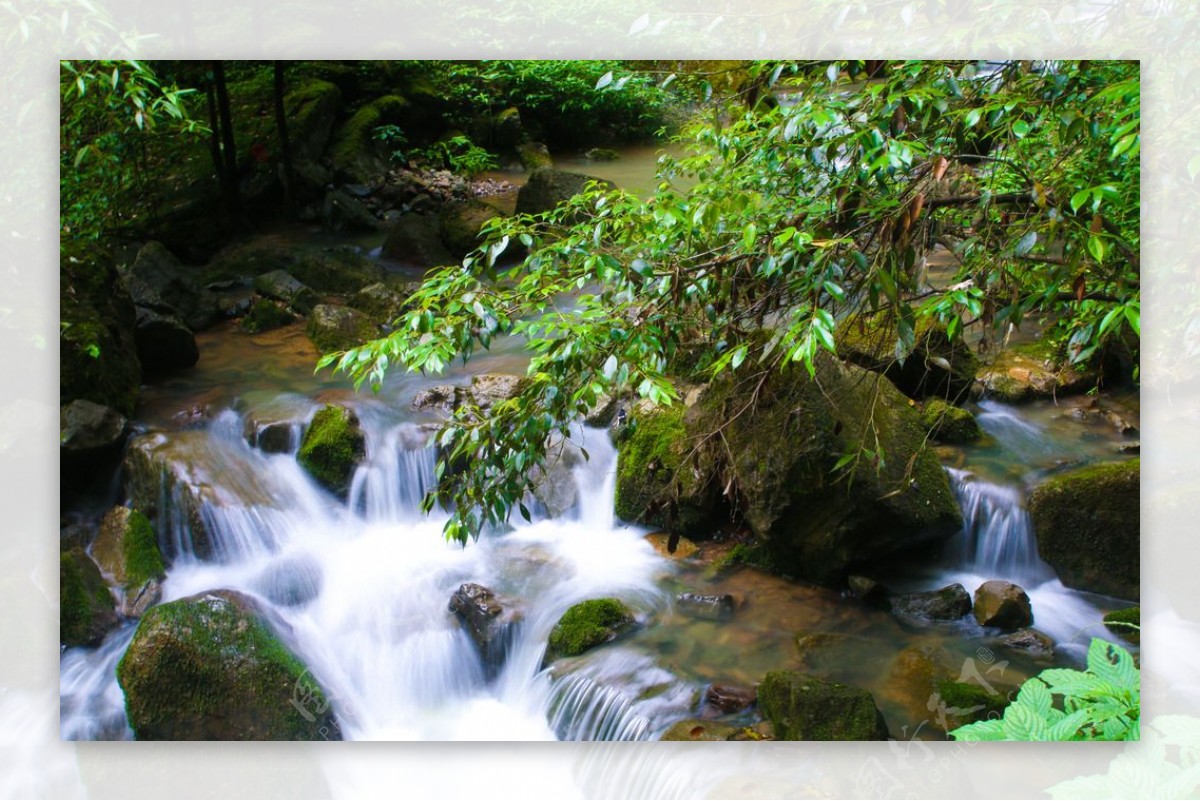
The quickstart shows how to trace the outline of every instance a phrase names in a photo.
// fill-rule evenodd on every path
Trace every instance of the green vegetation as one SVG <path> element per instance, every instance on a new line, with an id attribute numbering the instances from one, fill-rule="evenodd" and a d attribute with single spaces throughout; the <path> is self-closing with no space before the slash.
<path id="1" fill-rule="evenodd" d="M 927 403 L 922 413 L 922 423 L 934 439 L 949 443 L 965 443 L 979 440 L 982 436 L 982 432 L 973 415 L 967 410 L 951 405 L 940 399 L 933 399 Z"/>
<path id="2" fill-rule="evenodd" d="M 678 400 L 677 382 L 731 374 L 751 392 L 762 377 L 795 361 L 814 374 L 818 351 L 837 352 L 835 318 L 852 311 L 885 312 L 894 318 L 896 360 L 911 356 L 922 319 L 937 321 L 952 342 L 972 325 L 989 341 L 1030 317 L 1043 322 L 1076 362 L 1088 361 L 1121 337 L 1139 334 L 1139 82 L 1136 62 L 889 62 L 872 67 L 854 62 L 749 65 L 764 87 L 796 93 L 795 103 L 728 107 L 724 124 L 696 123 L 685 134 L 686 155 L 660 160 L 658 190 L 648 199 L 596 186 L 547 213 L 493 221 L 484 244 L 459 265 L 431 273 L 390 336 L 320 361 L 377 386 L 390 366 L 435 373 L 506 334 L 527 338 L 533 359 L 521 394 L 493 408 L 488 419 L 451 418 L 439 438 L 449 458 L 471 457 L 479 467 L 454 487 L 447 537 L 461 540 L 506 520 L 512 505 L 528 491 L 530 469 L 544 460 L 547 440 L 607 395 L 631 391 L 657 405 Z M 961 265 L 945 289 L 924 285 L 921 261 L 935 241 L 948 244 Z M 496 282 L 496 260 L 519 241 L 529 254 Z M 880 462 L 868 430 L 846 458 L 855 464 Z M 569 315 L 553 305 L 566 292 L 582 293 Z M 669 368 L 684 351 L 692 370 L 672 375 Z M 597 80 L 604 94 L 620 95 L 619 80 Z M 696 184 L 679 190 L 672 181 L 686 175 Z"/>
<path id="3" fill-rule="evenodd" d="M 1089 649 L 1086 670 L 1048 669 L 1023 684 L 1014 701 L 1005 709 L 1003 718 L 976 722 L 949 732 L 955 739 L 967 741 L 1003 740 L 1068 741 L 1087 740 L 1138 740 L 1140 736 L 1140 672 L 1129 652 L 1119 646 L 1094 638 Z"/>
<path id="4" fill-rule="evenodd" d="M 145 514 L 134 509 L 129 517 L 127 530 L 122 540 L 124 566 L 127 588 L 139 588 L 151 579 L 162 577 L 165 572 L 165 567 L 152 524 Z"/>
<path id="5" fill-rule="evenodd" d="M 793 671 L 768 672 L 758 688 L 757 703 L 764 717 L 772 723 L 776 739 L 784 740 L 816 740 L 820 741 L 887 740 L 887 728 L 871 694 L 867 691 Z"/>
<path id="6" fill-rule="evenodd" d="M 1134 606 L 1123 609 L 1116 610 L 1105 615 L 1103 621 L 1107 629 L 1128 642 L 1135 644 L 1140 644 L 1140 606 Z"/>
<path id="7" fill-rule="evenodd" d="M 634 625 L 635 621 L 632 613 L 626 605 L 616 599 L 595 599 L 582 602 L 571 607 L 560 619 L 550 634 L 545 658 L 547 662 L 557 658 L 576 656 L 597 646 L 611 641 Z"/>
<path id="8" fill-rule="evenodd" d="M 334 405 L 326 405 L 315 414 L 303 438 L 297 457 L 299 462 L 317 481 L 336 494 L 343 496 L 347 493 L 354 470 L 365 454 L 365 438 L 358 425 L 357 419 L 349 409 Z"/>

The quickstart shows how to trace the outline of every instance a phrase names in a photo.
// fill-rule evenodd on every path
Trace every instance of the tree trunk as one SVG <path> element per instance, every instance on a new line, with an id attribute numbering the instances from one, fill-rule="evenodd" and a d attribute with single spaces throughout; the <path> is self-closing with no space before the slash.
<path id="1" fill-rule="evenodd" d="M 284 64 L 280 61 L 274 61 L 274 99 L 276 123 L 281 152 L 282 166 L 282 182 L 286 207 L 289 212 L 294 211 L 295 200 L 293 189 L 293 175 L 287 126 L 284 104 Z"/>
<path id="2" fill-rule="evenodd" d="M 240 200 L 238 194 L 238 180 L 236 150 L 229 99 L 222 61 L 213 61 L 213 72 L 220 122 L 224 167 L 226 175 L 226 198 L 231 214 L 240 213 Z"/>

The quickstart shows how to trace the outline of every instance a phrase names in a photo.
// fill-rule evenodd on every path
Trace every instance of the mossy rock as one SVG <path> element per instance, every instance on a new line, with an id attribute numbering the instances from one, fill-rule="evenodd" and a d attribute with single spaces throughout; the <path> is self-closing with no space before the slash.
<path id="1" fill-rule="evenodd" d="M 1140 606 L 1134 606 L 1107 613 L 1103 619 L 1106 628 L 1121 638 L 1133 644 L 1140 644 Z"/>
<path id="2" fill-rule="evenodd" d="M 546 167 L 542 167 L 532 171 L 526 184 L 519 190 L 516 206 L 516 214 L 538 214 L 552 210 L 561 203 L 581 193 L 589 182 L 596 181 L 604 188 L 611 189 L 616 187 L 612 182 L 587 175 Z"/>
<path id="3" fill-rule="evenodd" d="M 477 199 L 460 200 L 443 205 L 438 216 L 440 237 L 448 252 L 456 259 L 460 259 L 481 244 L 480 232 L 485 223 L 493 218 L 504 216 L 500 210 L 488 203 Z"/>
<path id="4" fill-rule="evenodd" d="M 493 146 L 498 149 L 516 148 L 524 136 L 524 130 L 519 109 L 511 106 L 497 114 L 491 128 L 491 141 Z"/>
<path id="5" fill-rule="evenodd" d="M 60 642 L 67 646 L 89 646 L 98 644 L 117 623 L 114 598 L 106 585 L 98 567 L 80 547 L 60 553 Z"/>
<path id="6" fill-rule="evenodd" d="M 127 417 L 133 414 L 140 391 L 142 371 L 136 344 L 136 313 L 131 298 L 108 250 L 99 243 L 63 239 L 60 254 L 60 319 L 62 324 L 59 340 L 60 375 L 60 401 L 63 405 L 79 398 L 114 409 Z"/>
<path id="7" fill-rule="evenodd" d="M 936 701 L 935 711 L 945 717 L 945 730 L 949 731 L 974 722 L 1001 717 L 1009 702 L 1007 694 L 1000 692 L 990 692 L 980 684 L 943 679 L 935 683 Z"/>
<path id="8" fill-rule="evenodd" d="M 1033 342 L 1016 345 L 999 352 L 991 363 L 978 369 L 977 378 L 986 396 L 1007 403 L 1018 403 L 1038 398 L 1051 398 L 1061 395 L 1083 392 L 1095 386 L 1098 380 L 1098 372 L 1091 368 L 1071 365 L 1061 349 L 1047 340 L 1040 339 Z"/>
<path id="9" fill-rule="evenodd" d="M 365 287 L 357 292 L 349 299 L 348 305 L 364 313 L 374 322 L 379 325 L 389 325 L 403 313 L 407 296 L 390 288 L 382 282 L 378 282 Z"/>
<path id="10" fill-rule="evenodd" d="M 591 649 L 612 641 L 635 626 L 636 622 L 632 611 L 619 600 L 604 598 L 584 601 L 569 608 L 560 619 L 550 634 L 545 657 L 547 663 L 562 657 L 577 656 Z"/>
<path id="11" fill-rule="evenodd" d="M 330 157 L 334 168 L 342 177 L 357 183 L 369 183 L 386 172 L 388 155 L 379 141 L 374 138 L 376 128 L 386 124 L 400 124 L 410 113 L 411 104 L 406 98 L 396 95 L 385 95 L 363 106 L 348 119 L 336 133 L 330 152 Z"/>
<path id="12" fill-rule="evenodd" d="M 93 547 L 93 554 L 100 566 L 128 591 L 136 590 L 152 579 L 161 579 L 165 574 L 165 567 L 154 529 L 148 517 L 138 510 L 118 506 L 109 511 L 103 519 Z"/>
<path id="13" fill-rule="evenodd" d="M 619 516 L 700 540 L 732 517 L 745 524 L 766 547 L 778 572 L 822 583 L 839 583 L 850 566 L 878 561 L 948 537 L 960 528 L 961 516 L 944 471 L 929 445 L 918 415 L 885 377 L 823 356 L 817 359 L 815 380 L 799 365 L 768 377 L 758 391 L 754 410 L 744 410 L 748 400 L 731 379 L 712 384 L 693 403 L 643 411 L 635 406 L 620 438 L 615 507 Z M 879 460 L 860 452 L 861 447 L 878 442 L 885 457 Z M 834 469 L 840 458 L 845 454 L 860 454 L 853 468 Z"/>
<path id="14" fill-rule="evenodd" d="M 304 740 L 341 739 L 327 696 L 304 665 L 276 636 L 256 602 L 247 596 L 228 590 L 215 590 L 154 607 L 146 613 L 117 668 L 117 679 L 124 692 L 128 720 L 138 740 Z"/>
<path id="15" fill-rule="evenodd" d="M 383 280 L 385 272 L 381 266 L 354 247 L 340 246 L 338 247 L 303 249 L 295 252 L 294 259 L 288 268 L 292 275 L 309 287 L 319 292 L 346 294 L 357 292 L 365 287 Z"/>
<path id="16" fill-rule="evenodd" d="M 1037 537 L 1039 555 L 1055 569 L 1063 583 L 1071 587 L 1133 600 L 1140 598 L 1140 458 L 1101 464 L 1070 471 L 1052 478 L 1029 493 L 1028 506 Z"/>
<path id="17" fill-rule="evenodd" d="M 365 437 L 353 412 L 345 407 L 328 404 L 316 413 L 304 435 L 297 456 L 300 465 L 320 483 L 336 495 L 345 497 L 355 470 L 365 455 Z"/>
<path id="18" fill-rule="evenodd" d="M 126 496 L 130 505 L 139 510 L 160 526 L 182 523 L 190 540 L 186 545 L 195 557 L 206 561 L 214 556 L 214 545 L 203 511 L 205 504 L 214 502 L 212 487 L 195 483 L 193 467 L 188 461 L 189 455 L 194 454 L 197 441 L 208 435 L 202 431 L 185 431 L 168 438 L 156 432 L 133 437 L 128 443 L 122 465 Z M 168 552 L 162 554 L 167 561 L 181 554 Z M 164 544 L 169 543 L 171 538 L 164 536 Z"/>
<path id="19" fill-rule="evenodd" d="M 522 142 L 515 147 L 519 159 L 525 170 L 532 173 L 536 170 L 553 167 L 553 159 L 545 144 L 538 142 Z"/>
<path id="20" fill-rule="evenodd" d="M 952 341 L 943 325 L 927 318 L 918 321 L 914 334 L 914 349 L 901 362 L 895 352 L 898 335 L 895 315 L 886 311 L 850 316 L 839 325 L 836 334 L 839 352 L 845 359 L 866 369 L 883 373 L 907 396 L 918 399 L 932 396 L 957 400 L 967 397 L 979 367 L 979 362 L 973 351 L 960 337 Z"/>
<path id="21" fill-rule="evenodd" d="M 888 739 L 887 726 L 869 691 L 791 671 L 769 672 L 758 688 L 758 706 L 765 718 L 771 722 L 777 740 L 850 741 Z"/>
<path id="22" fill-rule="evenodd" d="M 376 337 L 379 333 L 376 324 L 365 314 L 351 307 L 322 304 L 312 308 L 306 327 L 306 334 L 321 353 L 347 350 L 358 346 Z"/>
<path id="23" fill-rule="evenodd" d="M 295 318 L 285 307 L 278 303 L 262 298 L 256 298 L 249 312 L 244 316 L 239 325 L 242 331 L 252 334 L 260 333 L 276 329 L 294 322 Z"/>
<path id="24" fill-rule="evenodd" d="M 960 444 L 978 441 L 982 436 L 982 432 L 973 414 L 967 410 L 952 405 L 941 399 L 932 399 L 926 405 L 922 413 L 922 424 L 935 440 L 946 443 Z"/>
<path id="25" fill-rule="evenodd" d="M 439 222 L 436 216 L 408 213 L 399 218 L 389 232 L 384 242 L 382 252 L 384 256 L 402 263 L 421 268 L 427 268 L 451 264 L 456 261 L 442 242 L 439 231 Z"/>

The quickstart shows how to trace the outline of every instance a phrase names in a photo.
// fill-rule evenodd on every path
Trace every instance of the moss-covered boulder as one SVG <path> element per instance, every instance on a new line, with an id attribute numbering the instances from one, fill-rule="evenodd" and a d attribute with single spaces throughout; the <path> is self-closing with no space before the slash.
<path id="1" fill-rule="evenodd" d="M 91 553 L 99 565 L 123 589 L 124 601 L 121 605 L 121 613 L 129 618 L 139 616 L 158 600 L 161 594 L 160 583 L 165 574 L 165 567 L 152 523 L 142 512 L 119 505 L 110 510 L 103 518 Z"/>
<path id="2" fill-rule="evenodd" d="M 982 432 L 974 416 L 968 410 L 954 406 L 940 399 L 932 399 L 926 404 L 922 414 L 922 424 L 934 439 L 946 443 L 959 444 L 977 441 L 982 437 Z"/>
<path id="3" fill-rule="evenodd" d="M 350 182 L 367 184 L 379 179 L 387 173 L 389 153 L 375 135 L 376 127 L 389 124 L 401 124 L 410 112 L 411 104 L 406 98 L 396 95 L 385 95 L 363 106 L 348 119 L 336 132 L 330 151 L 330 156 L 333 166 L 339 177 Z"/>
<path id="4" fill-rule="evenodd" d="M 524 169 L 531 173 L 541 169 L 553 167 L 553 159 L 546 145 L 540 142 L 522 142 L 516 146 L 516 153 Z"/>
<path id="5" fill-rule="evenodd" d="M 320 304 L 312 309 L 305 330 L 309 338 L 321 353 L 347 350 L 362 344 L 378 335 L 378 328 L 367 315 L 351 307 Z"/>
<path id="6" fill-rule="evenodd" d="M 489 203 L 476 199 L 470 199 L 444 204 L 438 214 L 439 232 L 442 242 L 453 258 L 460 259 L 481 244 L 480 233 L 485 223 L 495 217 L 504 216 L 502 211 Z"/>
<path id="7" fill-rule="evenodd" d="M 1140 598 L 1140 459 L 1101 464 L 1070 471 L 1054 477 L 1034 489 L 1029 495 L 1028 506 L 1036 534 L 1040 557 L 1052 566 L 1066 586 L 1133 600 Z"/>
<path id="8" fill-rule="evenodd" d="M 330 140 L 338 113 L 341 108 L 343 98 L 340 88 L 331 81 L 311 79 L 293 82 L 293 86 L 285 94 L 284 101 L 291 158 L 296 162 L 314 162 L 323 155 Z"/>
<path id="9" fill-rule="evenodd" d="M 336 405 L 326 405 L 315 414 L 304 435 L 297 456 L 299 463 L 321 484 L 338 496 L 345 497 L 355 470 L 365 455 L 365 438 L 356 416 L 350 409 Z"/>
<path id="10" fill-rule="evenodd" d="M 943 679 L 934 684 L 936 695 L 931 698 L 933 709 L 940 723 L 944 720 L 944 730 L 949 731 L 968 724 L 987 719 L 1001 717 L 1009 702 L 1009 695 L 992 688 L 992 693 L 981 684 Z"/>
<path id="11" fill-rule="evenodd" d="M 256 334 L 276 329 L 289 324 L 295 321 L 295 317 L 283 304 L 263 298 L 256 298 L 249 310 L 239 323 L 241 330 L 247 333 Z"/>
<path id="12" fill-rule="evenodd" d="M 60 373 L 60 402 L 66 404 L 78 398 L 111 408 L 128 417 L 133 414 L 140 389 L 142 374 L 135 338 L 136 314 L 126 286 L 115 266 L 111 254 L 98 243 L 63 240 L 60 254 L 60 309 L 61 331 L 59 339 Z"/>
<path id="13" fill-rule="evenodd" d="M 888 732 L 882 715 L 868 691 L 792 671 L 769 672 L 758 688 L 758 707 L 765 718 L 772 723 L 777 740 L 851 741 L 864 740 L 887 740 Z"/>
<path id="14" fill-rule="evenodd" d="M 198 269 L 183 265 L 163 244 L 151 241 L 142 247 L 133 261 L 118 266 L 129 288 L 131 297 L 136 305 L 151 308 L 178 316 L 191 331 L 200 331 L 220 319 L 217 295 L 201 286 Z"/>
<path id="15" fill-rule="evenodd" d="M 86 483 L 107 465 L 119 459 L 121 448 L 129 428 L 128 420 L 114 409 L 82 399 L 77 399 L 60 407 L 60 455 L 61 477 L 64 483 L 73 484 Z"/>
<path id="16" fill-rule="evenodd" d="M 214 590 L 158 606 L 147 612 L 117 669 L 117 678 L 124 692 L 128 720 L 138 740 L 312 740 L 340 738 L 338 726 L 325 693 L 299 659 L 277 638 L 260 607 L 250 597 L 228 590 Z"/>
<path id="17" fill-rule="evenodd" d="M 516 214 L 539 214 L 553 209 L 560 203 L 567 200 L 583 191 L 588 182 L 595 181 L 606 188 L 616 188 L 612 182 L 587 175 L 546 167 L 533 170 L 527 182 L 519 191 L 516 206 Z"/>
<path id="18" fill-rule="evenodd" d="M 836 333 L 839 353 L 849 361 L 870 370 L 884 373 L 906 396 L 919 399 L 932 396 L 957 400 L 967 397 L 980 364 L 973 351 L 960 337 L 952 341 L 943 325 L 927 318 L 920 321 L 916 326 L 913 350 L 902 361 L 895 355 L 898 336 L 895 315 L 886 310 L 874 313 L 864 313 L 848 318 L 840 324 Z"/>
<path id="19" fill-rule="evenodd" d="M 728 380 L 711 385 L 693 402 L 650 411 L 635 406 L 620 434 L 616 505 L 617 515 L 696 539 L 710 536 L 717 526 L 733 517 L 747 525 L 767 548 L 778 571 L 823 583 L 838 583 L 851 565 L 876 561 L 948 537 L 960 528 L 961 518 L 946 476 L 926 439 L 919 417 L 890 382 L 880 375 L 821 356 L 817 361 L 815 380 L 801 366 L 767 377 L 753 401 Z M 845 454 L 859 454 L 853 465 L 833 469 Z"/>
<path id="20" fill-rule="evenodd" d="M 1023 588 L 1011 582 L 1000 580 L 988 580 L 975 590 L 973 610 L 979 625 L 999 628 L 1006 631 L 1011 631 L 1030 626 L 1033 622 L 1033 613 L 1030 600 Z"/>
<path id="21" fill-rule="evenodd" d="M 85 646 L 98 644 L 117 623 L 114 599 L 95 563 L 79 547 L 60 553 L 60 643 L 69 646 Z"/>
<path id="22" fill-rule="evenodd" d="M 377 282 L 363 288 L 348 299 L 349 306 L 366 314 L 372 321 L 381 326 L 389 326 L 403 313 L 407 296 L 390 288 L 382 282 Z"/>
<path id="23" fill-rule="evenodd" d="M 1085 391 L 1097 384 L 1097 371 L 1072 365 L 1061 350 L 1045 339 L 1013 346 L 999 352 L 991 363 L 980 368 L 977 374 L 977 379 L 987 397 L 1008 403 L 1017 403 L 1037 398 L 1046 398 Z"/>
<path id="24" fill-rule="evenodd" d="M 316 296 L 312 290 L 289 273 L 283 270 L 274 270 L 257 276 L 252 280 L 255 291 L 264 297 L 275 300 L 303 314 L 309 314 L 316 302 Z"/>
<path id="25" fill-rule="evenodd" d="M 398 262 L 416 267 L 423 268 L 452 264 L 456 261 L 442 242 L 439 230 L 439 223 L 436 216 L 410 213 L 404 215 L 397 221 L 389 232 L 383 245 L 383 255 Z"/>
<path id="26" fill-rule="evenodd" d="M 519 109 L 515 107 L 510 107 L 498 113 L 492 123 L 491 134 L 491 141 L 493 146 L 499 150 L 514 148 L 521 142 L 525 134 Z"/>
<path id="27" fill-rule="evenodd" d="M 604 598 L 584 601 L 569 608 L 560 619 L 550 634 L 545 656 L 546 664 L 561 657 L 576 656 L 596 647 L 612 641 L 633 628 L 637 623 L 631 610 L 619 600 Z"/>
<path id="28" fill-rule="evenodd" d="M 307 289 L 330 293 L 348 294 L 384 279 L 385 271 L 380 265 L 353 246 L 316 247 L 297 245 L 268 236 L 225 248 L 211 260 L 204 271 L 204 280 L 210 283 L 252 281 L 260 294 L 280 300 L 304 314 L 316 301 L 315 297 L 307 294 L 299 304 L 292 302 L 292 294 L 300 290 L 285 284 L 259 289 L 259 277 L 275 282 L 282 272 Z"/>
<path id="29" fill-rule="evenodd" d="M 1103 621 L 1107 629 L 1128 642 L 1135 644 L 1140 644 L 1140 606 L 1135 606 L 1109 612 L 1104 616 Z"/>

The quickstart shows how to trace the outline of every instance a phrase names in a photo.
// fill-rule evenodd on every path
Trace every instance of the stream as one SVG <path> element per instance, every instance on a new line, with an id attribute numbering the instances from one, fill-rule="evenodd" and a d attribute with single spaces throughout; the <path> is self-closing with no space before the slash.
<path id="1" fill-rule="evenodd" d="M 167 511 L 157 520 L 160 544 L 170 564 L 163 588 L 163 602 L 222 587 L 251 594 L 285 624 L 283 637 L 326 690 L 345 740 L 654 740 L 675 722 L 702 714 L 704 689 L 712 682 L 753 686 L 770 670 L 801 669 L 872 691 L 894 737 L 943 737 L 921 723 L 930 719 L 929 694 L 913 691 L 902 667 L 904 652 L 920 649 L 956 672 L 974 664 L 1005 691 L 1049 665 L 1079 665 L 1091 636 L 1110 637 L 1100 622 L 1103 613 L 1128 603 L 1067 589 L 1038 557 L 1035 534 L 1023 506 L 1025 490 L 1062 466 L 1113 458 L 1119 435 L 1102 425 L 1073 418 L 1048 401 L 1012 408 L 987 400 L 973 408 L 987 436 L 981 444 L 940 449 L 966 524 L 937 556 L 904 562 L 877 578 L 895 591 L 933 590 L 958 581 L 971 593 L 986 579 L 1009 579 L 1027 589 L 1038 628 L 1056 640 L 1056 656 L 1049 662 L 1002 649 L 970 616 L 954 623 L 917 626 L 830 589 L 792 582 L 745 567 L 715 574 L 706 563 L 663 557 L 646 540 L 648 530 L 613 518 L 616 453 L 605 430 L 576 427 L 573 442 L 591 455 L 573 471 L 579 502 L 563 517 L 525 520 L 462 547 L 442 539 L 443 512 L 422 515 L 418 504 L 434 480 L 434 454 L 424 446 L 434 415 L 409 410 L 414 394 L 437 383 L 465 383 L 479 372 L 524 372 L 526 358 L 519 342 L 507 341 L 445 376 L 390 375 L 379 394 L 353 392 L 344 378 L 312 371 L 318 356 L 299 323 L 252 337 L 225 323 L 196 336 L 203 357 L 194 368 L 145 388 L 136 425 L 206 493 L 202 511 L 216 555 L 206 562 L 193 557 L 187 522 Z M 69 740 L 132 739 L 114 669 L 136 629 L 132 620 L 113 631 L 99 647 L 66 649 L 60 659 L 61 734 Z M 341 402 L 356 410 L 367 438 L 367 460 L 358 469 L 345 503 L 321 488 L 295 461 L 301 430 L 321 404 Z M 497 676 L 486 676 L 472 642 L 446 604 L 463 582 L 479 583 L 520 602 L 525 614 Z M 616 643 L 541 668 L 549 633 L 563 612 L 580 600 L 617 597 L 633 608 L 642 626 Z M 676 595 L 684 591 L 735 596 L 737 612 L 728 620 L 695 619 L 677 606 Z M 293 423 L 292 452 L 266 454 L 247 443 L 245 431 L 274 420 Z M 795 645 L 798 632 L 838 634 L 838 646 L 804 655 Z M 112 491 L 91 506 L 101 511 L 117 500 Z M 724 545 L 702 543 L 708 557 L 719 556 Z"/>

